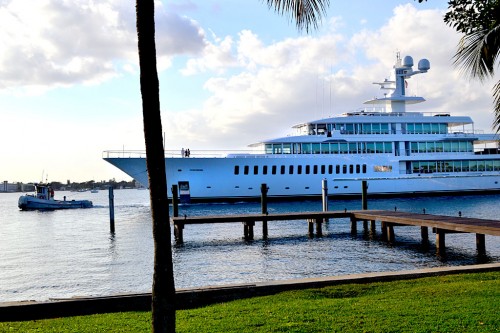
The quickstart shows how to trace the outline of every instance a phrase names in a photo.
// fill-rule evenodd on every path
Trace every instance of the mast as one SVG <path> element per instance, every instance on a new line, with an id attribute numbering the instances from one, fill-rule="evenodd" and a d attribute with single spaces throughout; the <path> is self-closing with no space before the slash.
<path id="1" fill-rule="evenodd" d="M 430 62 L 426 59 L 421 59 L 418 63 L 418 70 L 413 70 L 413 58 L 410 56 L 406 56 L 401 63 L 400 53 L 398 51 L 395 65 L 394 66 L 394 79 L 390 80 L 386 79 L 382 82 L 374 82 L 374 84 L 380 85 L 381 89 L 393 91 L 388 98 L 386 93 L 383 98 L 377 98 L 364 102 L 364 104 L 384 104 L 387 111 L 399 113 L 406 111 L 406 105 L 419 103 L 425 101 L 424 97 L 410 96 L 406 96 L 406 80 L 411 78 L 411 76 L 422 73 L 426 73 L 430 68 Z"/>

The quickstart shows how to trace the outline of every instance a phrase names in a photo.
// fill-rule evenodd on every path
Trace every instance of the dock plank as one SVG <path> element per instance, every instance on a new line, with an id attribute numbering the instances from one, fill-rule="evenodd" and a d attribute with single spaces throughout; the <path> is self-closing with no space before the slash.
<path id="1" fill-rule="evenodd" d="M 222 223 L 243 222 L 274 221 L 280 221 L 308 219 L 335 218 L 347 218 L 351 216 L 351 213 L 344 211 L 330 211 L 324 212 L 301 212 L 285 213 L 263 214 L 247 214 L 225 215 L 197 216 L 180 216 L 171 218 L 171 222 L 175 224 L 179 223 L 186 224 Z"/>
<path id="2" fill-rule="evenodd" d="M 495 220 L 460 217 L 426 214 L 386 211 L 378 210 L 376 211 L 359 211 L 353 212 L 353 217 L 360 220 L 367 219 L 377 220 L 386 222 L 410 225 L 430 227 L 435 228 L 453 231 L 463 232 L 484 234 L 496 236 L 500 236 L 500 221 Z"/>

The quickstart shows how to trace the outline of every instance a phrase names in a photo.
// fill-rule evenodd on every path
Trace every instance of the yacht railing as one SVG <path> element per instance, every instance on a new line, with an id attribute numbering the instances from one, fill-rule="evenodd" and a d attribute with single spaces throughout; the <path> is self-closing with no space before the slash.
<path id="1" fill-rule="evenodd" d="M 190 150 L 189 158 L 211 157 L 215 158 L 230 157 L 233 155 L 246 155 L 250 157 L 254 156 L 257 157 L 261 157 L 263 153 L 259 153 L 253 150 Z M 146 158 L 146 154 L 145 150 L 108 150 L 102 152 L 102 158 Z M 188 158 L 181 150 L 165 150 L 165 157 L 176 158 L 184 157 Z"/>
<path id="2" fill-rule="evenodd" d="M 283 156 L 290 156 L 319 155 L 346 155 L 341 153 L 335 154 L 316 152 L 298 154 L 286 153 L 265 153 L 261 151 L 249 150 L 191 150 L 189 157 L 183 156 L 181 151 L 173 150 L 169 150 L 165 151 L 165 158 L 179 158 L 183 157 L 188 158 L 231 158 L 235 157 L 244 158 L 277 158 Z M 467 154 L 474 155 L 500 155 L 500 149 L 496 147 L 474 147 L 473 151 L 452 152 L 444 151 L 436 151 L 416 152 L 409 149 L 405 149 L 405 156 L 419 156 L 427 154 L 445 154 L 452 155 L 456 154 L 461 155 Z M 142 150 L 110 150 L 102 152 L 102 158 L 146 158 L 146 152 Z M 351 154 L 355 156 L 360 154 Z M 379 155 L 384 153 L 378 153 Z M 391 152 L 389 155 L 393 155 Z"/>
<path id="3" fill-rule="evenodd" d="M 339 134 L 344 135 L 353 135 L 357 136 L 362 135 L 387 135 L 391 134 L 426 135 L 445 135 L 448 137 L 468 137 L 476 135 L 485 134 L 485 130 L 457 130 L 451 129 L 445 133 L 434 132 L 428 133 L 419 133 L 414 131 L 412 132 L 405 130 L 398 130 L 390 129 L 386 131 L 357 132 L 350 131 L 345 129 L 343 130 L 334 130 L 329 133 L 327 131 L 323 131 L 301 132 L 297 134 L 300 136 L 309 135 L 313 136 L 317 136 L 334 137 Z M 294 134 L 288 134 L 287 137 L 294 136 Z"/>
<path id="4" fill-rule="evenodd" d="M 340 114 L 340 116 L 374 116 L 374 115 L 378 116 L 405 117 L 420 117 L 424 116 L 443 117 L 454 117 L 450 113 L 444 112 L 420 112 L 416 111 L 396 112 L 391 111 L 386 108 L 382 107 L 366 107 L 364 108 L 360 108 L 356 110 L 351 111 Z"/>

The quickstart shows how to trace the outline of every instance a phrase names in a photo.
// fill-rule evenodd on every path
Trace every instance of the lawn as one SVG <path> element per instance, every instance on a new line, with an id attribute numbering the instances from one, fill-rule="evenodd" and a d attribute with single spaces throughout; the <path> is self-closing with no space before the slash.
<path id="1" fill-rule="evenodd" d="M 500 332 L 500 272 L 460 274 L 400 281 L 345 285 L 285 292 L 271 296 L 258 297 L 217 304 L 196 309 L 177 311 L 177 332 L 372 332 Z M 21 322 L 0 322 L 0 332 L 150 332 L 150 312 L 125 312 Z"/>

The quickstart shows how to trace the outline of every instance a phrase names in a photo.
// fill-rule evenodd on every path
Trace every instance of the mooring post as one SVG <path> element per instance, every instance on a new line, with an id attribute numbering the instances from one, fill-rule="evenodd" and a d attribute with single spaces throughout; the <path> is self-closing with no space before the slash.
<path id="1" fill-rule="evenodd" d="M 268 214 L 267 205 L 267 194 L 268 190 L 267 185 L 268 184 L 265 183 L 261 184 L 261 213 L 266 215 Z M 263 238 L 267 240 L 268 234 L 268 230 L 267 219 L 263 218 L 262 224 L 262 228 Z"/>
<path id="2" fill-rule="evenodd" d="M 368 184 L 366 180 L 363 180 L 362 183 L 362 210 L 366 210 L 368 209 L 367 196 Z"/>
<path id="3" fill-rule="evenodd" d="M 328 190 L 327 179 L 323 179 L 322 182 L 322 204 L 323 212 L 329 211 L 328 210 Z M 324 222 L 328 222 L 328 218 L 326 218 L 325 217 Z"/>
<path id="4" fill-rule="evenodd" d="M 482 256 L 486 254 L 485 237 L 485 235 L 483 234 L 476 234 L 476 246 L 478 254 Z"/>
<path id="5" fill-rule="evenodd" d="M 111 186 L 110 185 L 108 189 L 109 191 L 109 200 L 110 218 L 110 232 L 113 233 L 115 232 L 115 226 L 114 207 L 114 198 L 113 187 Z"/>
<path id="6" fill-rule="evenodd" d="M 171 188 L 172 194 L 172 199 L 173 213 L 173 217 L 178 217 L 178 206 L 179 202 L 178 197 L 178 186 L 177 184 L 173 184 Z"/>

